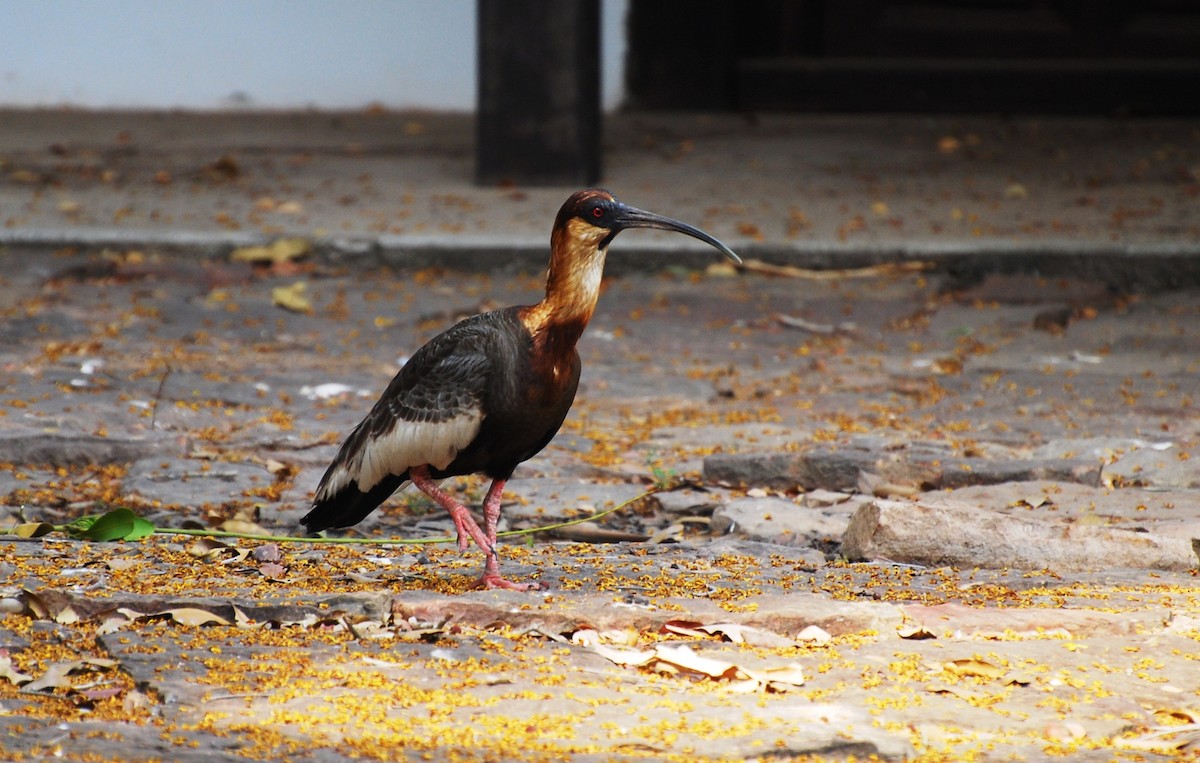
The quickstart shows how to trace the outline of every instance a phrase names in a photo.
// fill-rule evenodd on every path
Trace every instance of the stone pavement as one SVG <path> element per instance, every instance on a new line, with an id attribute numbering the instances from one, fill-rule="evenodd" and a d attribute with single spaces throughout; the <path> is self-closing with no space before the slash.
<path id="1" fill-rule="evenodd" d="M 631 203 L 699 223 L 752 256 L 797 266 L 932 260 L 933 270 L 734 272 L 686 241 L 627 231 L 612 246 L 617 267 L 582 345 L 584 384 L 564 431 L 508 485 L 505 528 L 530 529 L 614 507 L 654 486 L 670 488 L 598 520 L 507 541 L 501 563 L 512 577 L 545 581 L 546 593 L 467 592 L 480 557 L 414 541 L 447 535 L 449 522 L 405 492 L 349 533 L 381 542 L 359 547 L 164 535 L 121 543 L 0 537 L 0 706 L 4 750 L 13 757 L 119 760 L 377 759 L 688 760 L 800 758 L 1149 760 L 1194 755 L 1200 720 L 1200 603 L 1189 539 L 1200 536 L 1199 292 L 1182 255 L 1197 247 L 1195 125 L 767 118 L 749 126 L 730 119 L 625 117 L 610 130 L 610 186 Z M 34 520 L 60 524 L 117 504 L 164 528 L 207 527 L 293 534 L 324 465 L 410 351 L 461 315 L 538 298 L 548 227 L 564 189 L 473 189 L 464 120 L 430 114 L 256 117 L 9 115 L 0 131 L 6 242 L 0 290 L 0 463 L 1 527 Z M 229 247 L 288 234 L 315 242 L 314 254 L 264 267 L 232 259 Z M 1107 264 L 1061 272 L 1093 252 Z M 454 487 L 477 499 L 483 485 L 464 478 Z M 477 249 L 494 238 L 501 254 L 486 260 Z"/>

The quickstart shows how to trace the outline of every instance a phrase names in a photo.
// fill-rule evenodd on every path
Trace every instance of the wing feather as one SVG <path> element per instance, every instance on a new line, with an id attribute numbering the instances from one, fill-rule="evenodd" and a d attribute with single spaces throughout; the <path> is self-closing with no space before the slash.
<path id="1" fill-rule="evenodd" d="M 389 476 L 405 475 L 411 467 L 426 464 L 442 470 L 478 435 L 485 416 L 483 405 L 485 387 L 492 374 L 489 334 L 496 327 L 481 316 L 461 322 L 420 348 L 397 374 L 370 412 L 348 437 L 318 486 L 315 504 L 329 500 L 353 482 L 361 492 L 367 492 Z"/>

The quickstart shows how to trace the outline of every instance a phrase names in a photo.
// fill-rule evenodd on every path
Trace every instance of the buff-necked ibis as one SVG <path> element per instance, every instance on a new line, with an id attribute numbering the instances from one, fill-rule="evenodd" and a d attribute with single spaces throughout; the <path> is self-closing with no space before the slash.
<path id="1" fill-rule="evenodd" d="M 361 423 L 349 434 L 319 484 L 311 511 L 301 520 L 310 532 L 355 525 L 409 480 L 449 512 L 456 528 L 459 548 L 465 551 L 471 539 L 486 553 L 485 567 L 477 586 L 528 590 L 539 585 L 513 583 L 501 577 L 495 547 L 503 488 L 517 466 L 542 450 L 559 430 L 574 400 L 580 375 L 580 358 L 575 347 L 597 305 L 607 248 L 619 231 L 629 228 L 653 228 L 680 232 L 710 244 L 736 262 L 741 261 L 729 247 L 694 226 L 625 205 L 605 190 L 584 190 L 571 195 L 558 212 L 551 234 L 551 252 L 544 299 L 534 305 L 509 307 L 466 318 L 414 352 Z M 481 472 L 493 480 L 483 502 L 484 530 L 466 508 L 438 486 L 444 478 Z"/>

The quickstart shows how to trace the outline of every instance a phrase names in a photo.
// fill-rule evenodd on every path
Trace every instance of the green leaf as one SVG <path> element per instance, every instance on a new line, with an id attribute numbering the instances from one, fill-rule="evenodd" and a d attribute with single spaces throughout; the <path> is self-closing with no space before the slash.
<path id="1" fill-rule="evenodd" d="M 126 508 L 120 508 L 108 512 L 100 516 L 85 530 L 80 534 L 86 539 L 98 542 L 104 542 L 118 540 L 136 540 L 152 534 L 155 530 L 154 526 L 148 521 L 138 517 L 130 510 Z"/>
<path id="2" fill-rule="evenodd" d="M 87 531 L 92 527 L 99 518 L 99 515 L 89 515 L 78 518 L 67 524 L 57 527 L 60 531 L 64 532 L 73 537 L 81 538 L 86 536 Z"/>
<path id="3" fill-rule="evenodd" d="M 143 518 L 134 516 L 134 528 L 125 538 L 125 540 L 134 541 L 153 535 L 157 530 L 154 524 Z"/>

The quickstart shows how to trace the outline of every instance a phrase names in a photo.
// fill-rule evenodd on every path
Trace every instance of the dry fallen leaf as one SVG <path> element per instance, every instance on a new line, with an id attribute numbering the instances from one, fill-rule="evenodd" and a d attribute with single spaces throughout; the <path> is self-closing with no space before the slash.
<path id="1" fill-rule="evenodd" d="M 756 670 L 742 669 L 752 681 L 759 683 L 759 688 L 775 692 L 785 692 L 791 688 L 803 685 L 805 680 L 802 667 L 794 663 L 790 663 L 785 665 L 768 668 L 764 670 Z"/>
<path id="2" fill-rule="evenodd" d="M 764 648 L 782 648 L 794 645 L 794 641 L 786 638 L 775 633 L 751 626 L 728 622 L 697 626 L 698 630 L 705 633 L 720 634 L 735 644 L 746 644 L 750 646 Z"/>
<path id="3" fill-rule="evenodd" d="M 212 538 L 199 538 L 187 546 L 186 550 L 188 554 L 204 561 L 211 562 L 223 561 L 223 563 L 236 563 L 242 561 L 248 557 L 251 549 L 240 547 L 235 547 Z"/>
<path id="4" fill-rule="evenodd" d="M 273 304 L 293 312 L 302 313 L 312 312 L 312 303 L 306 295 L 307 283 L 303 281 L 298 281 L 289 286 L 280 286 L 272 288 L 271 295 Z"/>
<path id="5" fill-rule="evenodd" d="M 114 660 L 102 658 L 85 658 L 77 660 L 54 663 L 50 665 L 41 677 L 24 685 L 23 690 L 27 692 L 40 692 L 57 688 L 73 688 L 68 676 L 74 673 L 85 670 L 108 669 L 115 667 L 118 663 Z"/>
<path id="6" fill-rule="evenodd" d="M 982 660 L 970 658 L 947 661 L 941 664 L 942 670 L 949 673 L 960 676 L 975 677 L 991 679 L 997 679 L 1003 676 L 1006 671 L 1002 668 Z"/>
<path id="7" fill-rule="evenodd" d="M 900 638 L 905 639 L 916 640 L 933 639 L 937 638 L 936 634 L 930 631 L 923 626 L 924 625 L 913 625 L 903 626 L 897 629 L 897 634 Z"/>
<path id="8" fill-rule="evenodd" d="M 739 670 L 732 662 L 706 657 L 697 653 L 687 645 L 668 645 L 657 647 L 653 653 L 653 657 L 660 662 L 666 663 L 674 668 L 704 675 L 714 678 L 733 678 Z"/>
<path id="9" fill-rule="evenodd" d="M 616 648 L 597 643 L 591 647 L 594 652 L 618 665 L 639 667 L 648 665 L 656 659 L 655 652 L 628 648 Z"/>
<path id="10" fill-rule="evenodd" d="M 33 676 L 22 672 L 16 668 L 12 661 L 11 657 L 6 650 L 0 650 L 0 679 L 4 679 L 13 684 L 20 686 L 33 680 Z"/>
<path id="11" fill-rule="evenodd" d="M 306 255 L 311 252 L 311 243 L 306 239 L 297 237 L 277 239 L 269 245 L 241 247 L 233 250 L 230 256 L 231 261 L 276 265 L 282 264 Z"/>
<path id="12" fill-rule="evenodd" d="M 213 613 L 199 608 L 183 607 L 166 610 L 158 613 L 147 614 L 146 617 L 168 616 L 178 624 L 190 626 L 201 626 L 211 624 L 227 626 L 232 624 L 227 620 Z"/>
<path id="13" fill-rule="evenodd" d="M 233 517 L 222 522 L 218 525 L 218 529 L 225 532 L 231 532 L 246 535 L 257 535 L 266 536 L 271 534 L 267 529 L 255 522 L 237 517 Z"/>
<path id="14" fill-rule="evenodd" d="M 832 640 L 832 636 L 828 632 L 816 625 L 809 625 L 800 631 L 795 638 L 796 641 L 821 645 L 827 644 Z"/>

